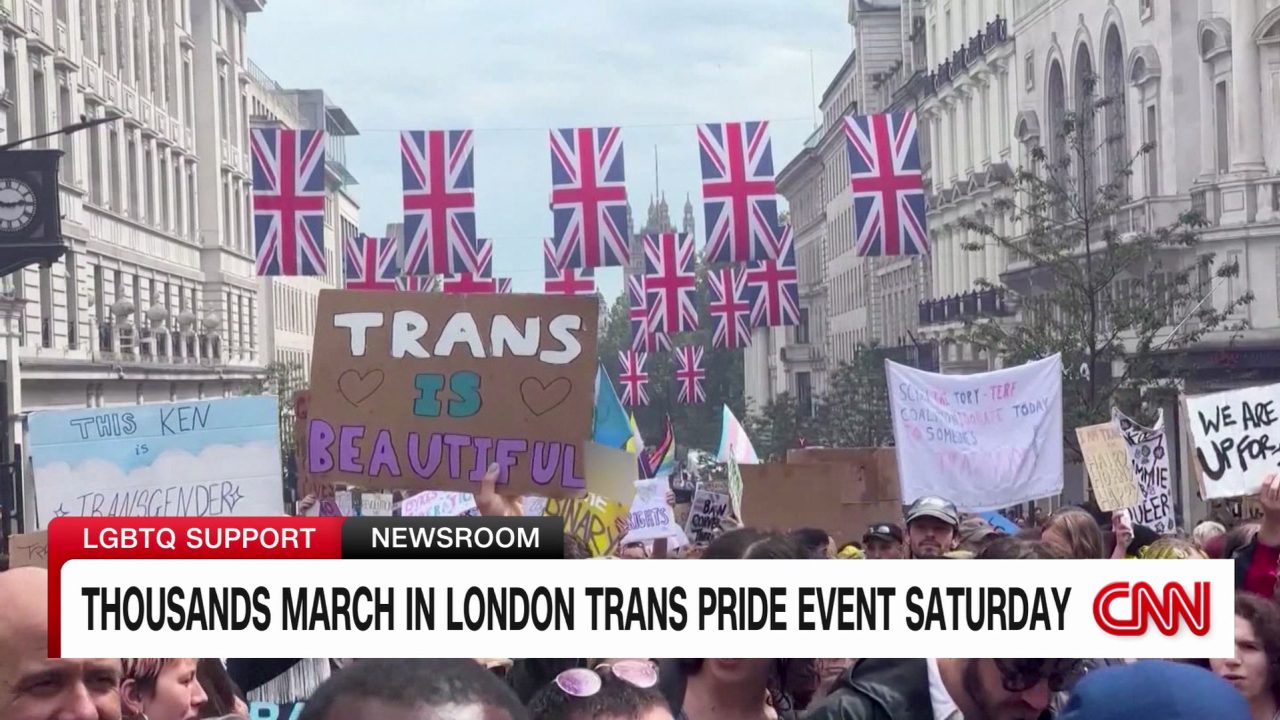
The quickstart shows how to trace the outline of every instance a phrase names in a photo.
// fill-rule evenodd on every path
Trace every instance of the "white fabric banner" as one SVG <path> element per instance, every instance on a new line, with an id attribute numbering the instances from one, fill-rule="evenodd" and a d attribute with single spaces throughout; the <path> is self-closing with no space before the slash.
<path id="1" fill-rule="evenodd" d="M 1063 484 L 1062 358 L 1055 356 L 1021 366 L 973 375 L 945 375 L 930 373 L 886 361 L 902 499 L 907 504 L 927 494 L 951 499 L 962 511 L 989 511 L 1061 493 Z"/>
<path id="2" fill-rule="evenodd" d="M 1162 534 L 1173 533 L 1176 529 L 1174 519 L 1172 495 L 1170 485 L 1170 469 L 1167 440 L 1164 424 L 1163 410 L 1161 410 L 1154 428 L 1146 428 L 1131 419 L 1117 409 L 1113 409 L 1113 419 L 1126 441 L 1131 467 L 1140 492 L 1139 504 L 1127 510 L 1133 523 L 1145 525 Z"/>

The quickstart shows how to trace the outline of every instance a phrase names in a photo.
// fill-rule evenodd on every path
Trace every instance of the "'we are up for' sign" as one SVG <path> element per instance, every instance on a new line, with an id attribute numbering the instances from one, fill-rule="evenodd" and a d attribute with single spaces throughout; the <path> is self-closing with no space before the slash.
<path id="1" fill-rule="evenodd" d="M 375 489 L 472 491 L 492 462 L 500 466 L 499 488 L 504 492 L 559 497 L 585 494 L 584 444 L 590 437 L 594 390 L 598 305 L 595 299 L 538 295 L 454 295 L 326 290 L 320 293 L 306 434 L 306 469 L 316 481 Z"/>
<path id="2" fill-rule="evenodd" d="M 1280 385 L 1269 385 L 1185 398 L 1197 462 L 1202 476 L 1205 499 L 1237 497 L 1259 493 L 1264 476 L 1280 470 Z"/>

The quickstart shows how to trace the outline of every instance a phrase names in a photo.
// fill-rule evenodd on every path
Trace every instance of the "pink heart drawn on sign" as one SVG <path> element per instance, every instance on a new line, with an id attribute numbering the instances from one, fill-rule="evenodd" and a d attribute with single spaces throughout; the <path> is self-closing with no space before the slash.
<path id="1" fill-rule="evenodd" d="M 382 370 L 373 370 L 363 375 L 354 370 L 348 370 L 340 375 L 338 382 L 339 392 L 346 400 L 354 406 L 358 406 L 374 394 L 381 386 L 386 378 Z"/>

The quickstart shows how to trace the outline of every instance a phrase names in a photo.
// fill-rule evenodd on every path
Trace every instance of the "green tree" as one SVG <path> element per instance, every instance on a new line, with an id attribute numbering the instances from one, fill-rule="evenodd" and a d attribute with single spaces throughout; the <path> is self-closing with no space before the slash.
<path id="1" fill-rule="evenodd" d="M 852 362 L 841 363 L 831 377 L 825 395 L 816 400 L 815 441 L 829 447 L 846 448 L 884 447 L 894 445 L 886 375 L 883 353 L 875 345 L 857 347 Z"/>
<path id="2" fill-rule="evenodd" d="M 744 422 L 744 426 L 760 459 L 765 462 L 785 462 L 787 450 L 798 447 L 801 437 L 812 440 L 815 427 L 814 419 L 804 414 L 796 397 L 787 392 L 782 392 L 757 411 L 750 414 Z"/>
<path id="3" fill-rule="evenodd" d="M 1064 425 L 1066 447 L 1078 458 L 1074 427 L 1108 420 L 1113 402 L 1139 406 L 1153 393 L 1162 393 L 1178 379 L 1160 375 L 1155 366 L 1160 354 L 1205 341 L 1229 342 L 1244 325 L 1230 317 L 1253 298 L 1250 292 L 1214 307 L 1213 292 L 1239 272 L 1238 264 L 1221 264 L 1214 270 L 1213 255 L 1200 246 L 1204 217 L 1189 208 L 1158 228 L 1133 218 L 1154 217 L 1161 206 L 1135 204 L 1129 190 L 1134 166 L 1156 148 L 1149 142 L 1132 154 L 1125 150 L 1123 98 L 1096 96 L 1096 80 L 1088 77 L 1077 91 L 1082 111 L 1065 113 L 1058 127 L 1048 128 L 1050 146 L 1030 148 L 1031 165 L 1017 170 L 1001 183 L 1005 192 L 976 215 L 961 221 L 982 240 L 965 246 L 970 252 L 991 246 L 1009 249 L 1014 264 L 1004 277 L 1021 277 L 1008 300 L 1021 311 L 1017 322 L 968 319 L 963 338 L 997 355 L 1007 367 L 1061 353 L 1063 365 Z M 977 283 L 982 291 L 995 287 L 995 277 Z"/>

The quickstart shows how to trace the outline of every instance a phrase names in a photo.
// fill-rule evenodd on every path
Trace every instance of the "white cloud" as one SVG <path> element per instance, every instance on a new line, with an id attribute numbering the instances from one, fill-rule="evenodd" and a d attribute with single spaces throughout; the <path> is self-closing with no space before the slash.
<path id="1" fill-rule="evenodd" d="M 151 465 L 124 472 L 110 460 L 92 459 L 72 465 L 59 461 L 35 468 L 36 497 L 42 527 L 61 511 L 77 515 L 82 505 L 81 497 L 93 493 L 107 495 L 101 508 L 104 513 L 114 497 L 131 492 L 133 515 L 145 514 L 147 508 L 168 508 L 157 512 L 177 515 L 176 508 L 196 506 L 180 504 L 192 495 L 192 488 L 215 485 L 224 481 L 239 481 L 241 499 L 235 502 L 231 513 L 238 516 L 261 515 L 279 515 L 282 511 L 282 473 L 279 446 L 266 442 L 253 442 L 242 445 L 210 445 L 194 455 L 188 451 L 172 449 L 162 451 Z M 138 492 L 155 489 L 174 489 L 164 496 L 154 496 L 149 502 Z M 198 506 L 205 507 L 207 493 L 196 492 Z M 222 498 L 213 499 L 221 508 Z"/>

